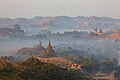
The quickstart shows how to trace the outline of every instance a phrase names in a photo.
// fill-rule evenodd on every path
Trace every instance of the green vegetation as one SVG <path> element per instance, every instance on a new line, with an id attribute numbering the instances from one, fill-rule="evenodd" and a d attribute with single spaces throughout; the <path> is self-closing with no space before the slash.
<path id="1" fill-rule="evenodd" d="M 0 80 L 90 80 L 84 76 L 84 75 L 77 71 L 71 70 L 63 69 L 59 67 L 54 65 L 55 64 L 49 64 L 40 62 L 38 59 L 32 57 L 27 60 L 23 62 L 20 62 L 11 64 L 9 63 L 8 65 L 8 63 L 3 66 L 0 66 Z"/>
<path id="2" fill-rule="evenodd" d="M 82 68 L 85 72 L 86 71 L 89 73 L 94 73 L 100 71 L 100 72 L 111 73 L 113 71 L 114 71 L 118 64 L 118 60 L 117 59 L 113 59 L 102 62 L 97 62 L 96 60 L 96 62 L 92 60 L 88 59 L 87 59 L 83 61 L 85 65 L 84 64 Z"/>
<path id="3" fill-rule="evenodd" d="M 118 80 L 120 80 L 120 64 L 117 68 L 116 66 L 115 73 L 116 77 L 117 75 Z"/>

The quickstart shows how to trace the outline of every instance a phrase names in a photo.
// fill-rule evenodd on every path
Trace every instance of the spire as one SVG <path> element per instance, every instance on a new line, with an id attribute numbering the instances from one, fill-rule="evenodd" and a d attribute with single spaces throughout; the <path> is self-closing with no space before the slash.
<path id="1" fill-rule="evenodd" d="M 99 32 L 99 33 L 103 33 L 102 29 L 100 27 Z"/>
<path id="2" fill-rule="evenodd" d="M 45 50 L 45 56 L 47 57 L 51 57 L 55 56 L 54 51 L 52 48 L 50 41 L 51 40 L 49 40 L 47 48 Z"/>
<path id="3" fill-rule="evenodd" d="M 52 45 L 51 47 L 50 39 L 48 45 L 47 50 L 50 51 L 52 50 Z"/>
<path id="4" fill-rule="evenodd" d="M 40 41 L 39 40 L 39 44 L 37 44 L 34 48 L 38 50 L 43 50 L 45 48 L 42 46 L 42 42 Z"/>
<path id="5" fill-rule="evenodd" d="M 49 46 L 51 46 L 50 39 L 48 45 Z"/>

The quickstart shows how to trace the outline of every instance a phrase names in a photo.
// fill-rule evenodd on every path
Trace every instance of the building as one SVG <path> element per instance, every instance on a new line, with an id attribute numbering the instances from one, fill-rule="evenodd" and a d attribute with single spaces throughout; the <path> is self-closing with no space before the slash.
<path id="1" fill-rule="evenodd" d="M 24 55 L 33 55 L 31 56 L 35 55 L 33 56 L 37 55 L 38 57 L 38 55 L 42 57 L 55 57 L 55 53 L 50 42 L 50 39 L 47 47 L 48 48 L 44 48 L 44 46 L 42 46 L 42 42 L 38 42 L 40 43 L 36 45 L 32 48 L 30 47 L 25 47 L 18 50 L 17 54 Z"/>
<path id="2" fill-rule="evenodd" d="M 40 43 L 36 45 L 32 48 L 30 47 L 25 47 L 18 50 L 17 54 L 24 55 L 30 55 L 39 54 L 43 53 L 45 49 L 43 45 L 42 47 L 42 42 L 38 42 Z"/>
<path id="3" fill-rule="evenodd" d="M 44 51 L 45 55 L 45 57 L 55 57 L 55 53 L 50 42 L 50 39 L 47 47 Z"/>
<path id="4" fill-rule="evenodd" d="M 38 44 L 34 47 L 34 49 L 39 50 L 44 50 L 44 46 L 42 46 L 42 42 L 38 42 L 40 43 Z"/>
<path id="5" fill-rule="evenodd" d="M 120 29 L 116 30 L 114 30 L 113 33 L 118 34 L 120 34 Z"/>
<path id="6" fill-rule="evenodd" d="M 103 73 L 99 72 L 98 73 L 93 75 L 92 78 L 95 80 L 117 80 L 115 79 L 114 70 L 112 73 L 108 74 Z"/>

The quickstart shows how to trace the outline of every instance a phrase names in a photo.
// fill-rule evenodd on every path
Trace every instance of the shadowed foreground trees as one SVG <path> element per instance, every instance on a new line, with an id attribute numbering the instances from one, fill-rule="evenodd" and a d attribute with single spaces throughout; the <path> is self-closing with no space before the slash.
<path id="1" fill-rule="evenodd" d="M 5 66 L 0 66 L 0 80 L 90 80 L 84 76 L 84 75 L 77 71 L 64 69 L 61 68 L 52 64 L 48 64 L 40 62 L 38 59 L 32 57 L 27 60 L 23 62 L 16 63 L 10 64 L 12 65 L 8 64 L 4 65 Z"/>

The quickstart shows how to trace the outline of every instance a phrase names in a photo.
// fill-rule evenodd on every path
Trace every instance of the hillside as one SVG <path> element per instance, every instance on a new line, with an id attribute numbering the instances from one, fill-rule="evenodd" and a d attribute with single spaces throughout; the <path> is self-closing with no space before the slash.
<path id="1" fill-rule="evenodd" d="M 55 64 L 50 64 L 44 63 L 40 61 L 36 58 L 30 57 L 32 58 L 30 58 L 27 60 L 23 62 L 12 63 L 11 65 L 7 65 L 7 64 L 3 66 L 0 66 L 0 80 L 91 80 L 87 78 L 83 75 L 83 74 L 78 71 L 64 69 L 54 65 Z"/>
<path id="2" fill-rule="evenodd" d="M 107 17 L 98 17 L 94 16 L 86 17 L 82 16 L 74 17 L 63 16 L 49 17 L 44 17 L 36 16 L 36 17 L 28 19 L 24 18 L 18 18 L 14 19 L 6 18 L 0 18 L 0 27 L 11 27 L 16 24 L 20 24 L 22 29 L 24 29 L 25 30 L 27 34 L 32 34 L 32 33 L 34 34 L 40 31 L 41 30 L 50 30 L 54 32 L 60 31 L 59 32 L 63 31 L 62 32 L 66 30 L 87 30 L 94 29 L 96 27 L 104 29 L 119 29 L 120 27 L 120 19 L 114 19 Z"/>
<path id="3" fill-rule="evenodd" d="M 38 59 L 42 62 L 48 63 L 52 63 L 63 68 L 65 68 L 77 70 L 77 69 L 81 70 L 81 65 L 76 64 L 70 61 L 59 57 L 47 58 L 43 58 L 37 57 L 37 59 Z"/>
<path id="4" fill-rule="evenodd" d="M 120 34 L 111 34 L 107 37 L 115 40 L 120 40 Z"/>

